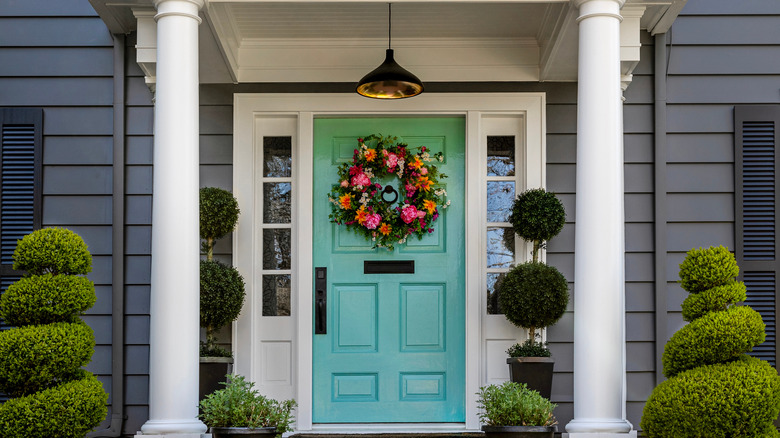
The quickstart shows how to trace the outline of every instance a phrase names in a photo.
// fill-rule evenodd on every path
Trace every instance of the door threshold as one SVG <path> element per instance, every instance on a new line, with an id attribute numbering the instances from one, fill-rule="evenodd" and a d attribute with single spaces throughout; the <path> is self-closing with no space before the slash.
<path id="1" fill-rule="evenodd" d="M 422 436 L 430 438 L 457 436 L 481 435 L 481 431 L 466 429 L 465 423 L 362 423 L 324 424 L 313 424 L 312 430 L 295 432 L 293 436 L 302 438 L 319 436 L 346 435 L 359 435 L 367 438 L 371 436 L 393 437 Z"/>

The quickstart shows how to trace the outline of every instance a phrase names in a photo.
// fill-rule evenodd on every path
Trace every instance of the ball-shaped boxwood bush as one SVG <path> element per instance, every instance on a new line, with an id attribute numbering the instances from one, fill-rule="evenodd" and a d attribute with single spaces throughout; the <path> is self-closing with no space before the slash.
<path id="1" fill-rule="evenodd" d="M 31 395 L 9 400 L 0 405 L 0 435 L 4 438 L 28 438 L 37 437 L 60 438 L 82 438 L 106 417 L 107 410 L 106 405 L 108 397 L 100 382 L 93 375 L 84 375 L 81 379 L 70 381 Z"/>
<path id="2" fill-rule="evenodd" d="M 505 275 L 499 287 L 498 296 L 499 305 L 508 320 L 517 326 L 530 329 L 530 339 L 534 339 L 536 329 L 551 325 L 558 321 L 564 314 L 569 301 L 568 284 L 564 276 L 555 268 L 539 262 L 527 262 L 514 267 Z"/>
<path id="3" fill-rule="evenodd" d="M 62 322 L 52 324 L 29 326 L 0 332 L 0 391 L 15 397 L 30 394 L 71 378 L 78 372 L 79 368 L 89 363 L 94 349 L 95 343 L 92 329 L 83 323 L 72 323 Z"/>
<path id="4" fill-rule="evenodd" d="M 513 204 L 509 220 L 515 232 L 524 240 L 533 242 L 533 260 L 538 261 L 538 251 L 544 243 L 559 234 L 564 225 L 566 216 L 564 206 L 553 193 L 547 192 L 541 188 L 536 189 L 530 189 L 520 194 Z"/>
<path id="5" fill-rule="evenodd" d="M 7 324 L 15 326 L 46 324 L 62 321 L 75 322 L 79 320 L 79 315 L 94 305 L 96 298 L 93 283 L 85 277 L 69 275 L 55 275 L 47 274 L 24 277 L 8 287 L 7 291 L 0 298 L 0 315 Z"/>
<path id="6" fill-rule="evenodd" d="M 765 326 L 759 313 L 749 307 L 743 306 L 736 306 L 724 311 L 712 312 L 694 320 L 676 332 L 666 344 L 662 358 L 664 376 L 672 377 L 682 371 L 706 364 L 713 364 L 731 360 L 750 350 L 755 346 L 765 341 Z"/>
<path id="7" fill-rule="evenodd" d="M 689 322 L 701 317 L 710 312 L 726 310 L 730 306 L 747 299 L 746 288 L 743 282 L 737 282 L 735 281 L 697 293 L 690 294 L 685 300 L 682 305 L 682 311 L 683 319 Z"/>
<path id="8" fill-rule="evenodd" d="M 743 355 L 734 361 L 698 367 L 681 373 L 657 386 L 645 405 L 640 425 L 649 438 L 748 438 L 777 436 L 772 423 L 780 411 L 780 379 L 775 371 L 767 362 Z"/>
<path id="9" fill-rule="evenodd" d="M 238 318 L 245 298 L 245 284 L 241 275 L 234 267 L 228 266 L 217 261 L 201 261 L 200 266 L 200 326 L 206 328 L 207 334 L 206 349 L 213 349 L 216 342 L 216 332 L 222 327 Z"/>
<path id="10" fill-rule="evenodd" d="M 734 255 L 726 248 L 722 246 L 715 247 L 692 249 L 687 252 L 686 258 L 680 265 L 679 275 L 681 287 L 691 293 L 696 293 L 731 282 L 740 273 Z"/>
<path id="11" fill-rule="evenodd" d="M 240 212 L 237 201 L 229 191 L 214 187 L 206 187 L 200 189 L 200 237 L 204 239 L 219 239 L 234 230 Z"/>
<path id="12" fill-rule="evenodd" d="M 80 236 L 71 230 L 59 228 L 43 228 L 23 237 L 18 243 L 13 255 L 13 269 L 24 271 L 32 275 L 38 275 L 46 273 L 61 274 L 72 274 L 83 275 L 92 271 L 92 258 L 85 243 Z"/>

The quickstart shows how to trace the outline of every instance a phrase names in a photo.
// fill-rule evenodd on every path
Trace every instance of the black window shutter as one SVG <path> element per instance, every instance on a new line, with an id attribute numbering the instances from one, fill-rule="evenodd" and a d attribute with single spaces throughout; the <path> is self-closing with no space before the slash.
<path id="1" fill-rule="evenodd" d="M 30 232 L 41 227 L 42 183 L 42 159 L 43 115 L 42 109 L 34 109 L 0 108 L 0 293 L 18 279 L 21 274 L 12 269 L 12 257 L 17 241 Z"/>
<path id="2" fill-rule="evenodd" d="M 776 236 L 779 224 L 777 210 L 779 188 L 776 173 L 778 166 L 778 146 L 780 142 L 780 105 L 735 107 L 735 186 L 736 256 L 741 270 L 741 278 L 747 286 L 747 303 L 761 314 L 766 325 L 767 341 L 753 350 L 752 355 L 768 361 L 775 367 L 777 360 L 776 321 L 780 302 L 777 298 L 778 254 L 778 242 Z"/>

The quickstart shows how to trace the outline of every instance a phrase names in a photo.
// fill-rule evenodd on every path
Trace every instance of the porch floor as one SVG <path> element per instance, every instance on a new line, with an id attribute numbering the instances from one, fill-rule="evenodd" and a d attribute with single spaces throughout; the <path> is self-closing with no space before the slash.
<path id="1" fill-rule="evenodd" d="M 478 432 L 458 432 L 436 433 L 409 432 L 405 433 L 395 432 L 390 433 L 362 432 L 355 431 L 348 433 L 295 433 L 288 438 L 484 438 L 484 433 Z"/>

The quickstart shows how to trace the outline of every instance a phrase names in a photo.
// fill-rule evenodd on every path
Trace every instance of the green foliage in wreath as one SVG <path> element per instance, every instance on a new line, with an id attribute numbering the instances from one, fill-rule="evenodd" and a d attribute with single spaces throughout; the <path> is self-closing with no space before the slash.
<path id="1" fill-rule="evenodd" d="M 412 235 L 420 238 L 434 231 L 433 224 L 450 202 L 446 200 L 446 190 L 437 186 L 440 180 L 447 177 L 431 162 L 444 160 L 441 152 L 432 155 L 425 146 L 413 150 L 405 143 L 397 141 L 397 137 L 373 134 L 357 140 L 359 145 L 354 151 L 352 161 L 338 166 L 338 184 L 334 184 L 329 195 L 332 211 L 329 217 L 336 224 L 343 225 L 373 241 L 376 247 L 384 247 L 392 251 L 395 244 L 403 244 Z M 385 192 L 391 185 L 386 183 L 389 178 L 399 179 L 398 201 L 394 206 L 393 193 Z"/>

